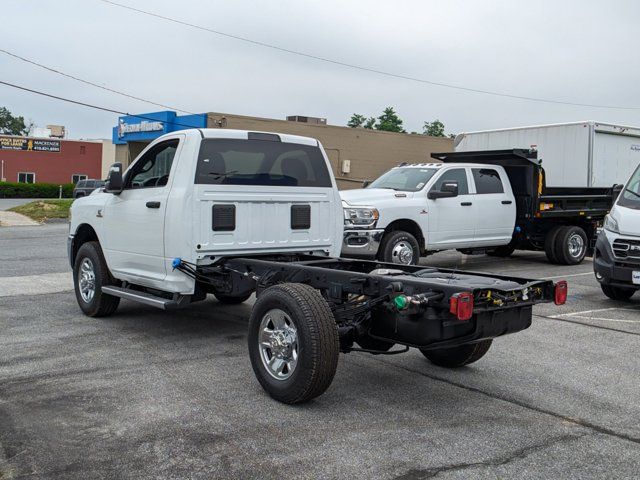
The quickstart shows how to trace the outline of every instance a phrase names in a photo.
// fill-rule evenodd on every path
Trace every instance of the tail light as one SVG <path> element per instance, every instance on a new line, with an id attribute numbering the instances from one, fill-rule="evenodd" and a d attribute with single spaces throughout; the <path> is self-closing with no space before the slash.
<path id="1" fill-rule="evenodd" d="M 458 320 L 465 321 L 469 320 L 473 316 L 474 298 L 472 293 L 468 292 L 455 293 L 450 298 L 450 313 L 456 316 Z"/>
<path id="2" fill-rule="evenodd" d="M 566 303 L 568 288 L 567 282 L 565 280 L 561 280 L 554 285 L 554 303 L 557 305 L 562 305 Z"/>

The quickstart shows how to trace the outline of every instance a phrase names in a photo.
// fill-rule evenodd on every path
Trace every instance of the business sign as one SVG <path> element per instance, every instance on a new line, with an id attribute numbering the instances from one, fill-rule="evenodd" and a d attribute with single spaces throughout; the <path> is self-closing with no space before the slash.
<path id="1" fill-rule="evenodd" d="M 118 125 L 118 137 L 123 138 L 125 134 L 131 133 L 148 132 L 163 131 L 164 127 L 163 122 L 159 121 L 150 121 L 144 120 L 139 123 L 128 123 L 121 119 L 120 118 Z"/>
<path id="2" fill-rule="evenodd" d="M 60 152 L 60 141 L 45 139 L 36 139 L 17 137 L 4 137 L 0 136 L 0 150 L 30 151 L 49 152 Z"/>

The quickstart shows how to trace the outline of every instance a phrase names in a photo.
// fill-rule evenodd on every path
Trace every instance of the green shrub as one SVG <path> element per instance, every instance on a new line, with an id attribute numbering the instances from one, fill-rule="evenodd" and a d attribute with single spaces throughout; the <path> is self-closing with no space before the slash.
<path id="1" fill-rule="evenodd" d="M 0 182 L 0 198 L 59 198 L 59 184 L 37 183 L 32 184 L 26 183 Z M 62 185 L 62 198 L 71 198 L 74 187 L 73 183 Z"/>

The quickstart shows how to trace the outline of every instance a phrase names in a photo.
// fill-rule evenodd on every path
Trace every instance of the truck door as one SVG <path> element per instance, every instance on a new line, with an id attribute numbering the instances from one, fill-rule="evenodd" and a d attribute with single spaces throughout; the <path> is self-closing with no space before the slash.
<path id="1" fill-rule="evenodd" d="M 469 191 L 468 169 L 462 167 L 444 170 L 429 190 L 440 190 L 442 185 L 446 182 L 458 182 L 458 196 L 454 197 L 433 199 L 427 199 L 427 213 L 429 217 L 428 242 L 428 249 L 433 249 L 454 247 L 458 244 L 462 246 L 470 246 L 474 239 L 475 217 L 475 208 L 473 197 Z"/>
<path id="2" fill-rule="evenodd" d="M 171 172 L 175 157 L 180 145 L 180 138 L 175 138 L 158 143 L 146 151 L 131 167 L 125 176 L 124 190 L 118 195 L 114 195 L 106 202 L 103 214 L 106 238 L 104 251 L 111 269 L 124 279 L 129 275 L 139 283 L 140 279 L 147 280 L 147 286 L 154 286 L 153 282 L 162 281 L 166 275 L 164 257 L 164 229 L 166 205 L 170 188 Z"/>
<path id="3" fill-rule="evenodd" d="M 504 245 L 510 242 L 515 225 L 516 211 L 515 199 L 505 171 L 500 167 L 471 168 L 475 188 L 474 203 L 476 207 L 475 224 L 475 246 L 493 246 Z"/>

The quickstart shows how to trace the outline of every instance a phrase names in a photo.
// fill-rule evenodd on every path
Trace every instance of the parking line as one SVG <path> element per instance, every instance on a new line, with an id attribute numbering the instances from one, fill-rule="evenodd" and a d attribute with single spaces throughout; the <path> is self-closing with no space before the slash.
<path id="1" fill-rule="evenodd" d="M 547 279 L 561 279 L 569 277 L 583 276 L 588 275 L 593 275 L 595 274 L 591 271 L 588 272 L 580 273 L 564 275 L 545 277 Z"/>

